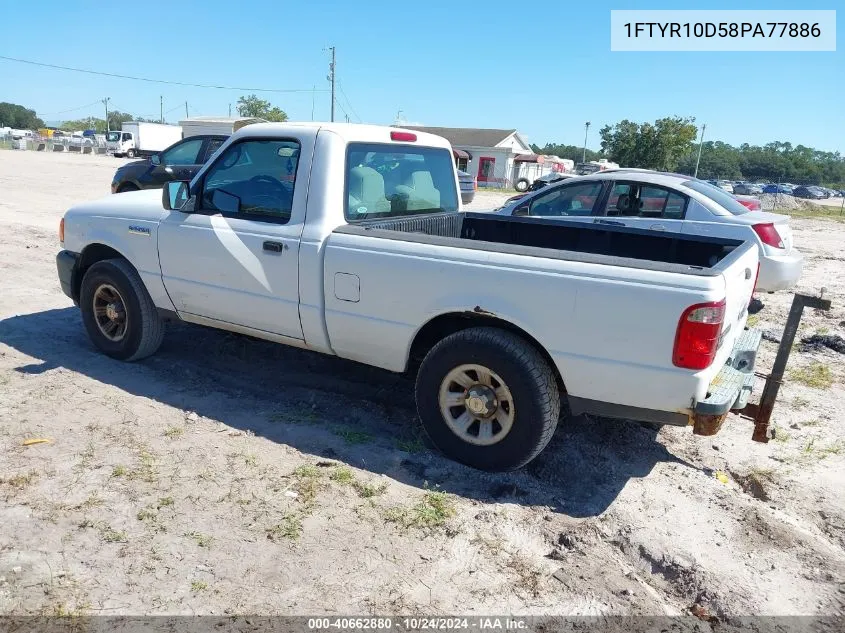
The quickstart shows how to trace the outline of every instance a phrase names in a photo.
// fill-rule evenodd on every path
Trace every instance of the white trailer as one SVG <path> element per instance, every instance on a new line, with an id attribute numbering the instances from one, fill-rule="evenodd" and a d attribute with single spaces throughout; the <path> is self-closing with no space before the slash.
<path id="1" fill-rule="evenodd" d="M 182 127 L 172 125 L 155 123 L 130 121 L 122 124 L 122 131 L 112 131 L 107 134 L 107 150 L 110 154 L 132 158 L 136 156 L 149 156 L 165 149 L 182 139 Z"/>
<path id="2" fill-rule="evenodd" d="M 247 117 L 195 117 L 179 121 L 183 134 L 183 138 L 200 135 L 230 135 L 242 127 L 252 123 L 265 122 L 263 119 Z"/>

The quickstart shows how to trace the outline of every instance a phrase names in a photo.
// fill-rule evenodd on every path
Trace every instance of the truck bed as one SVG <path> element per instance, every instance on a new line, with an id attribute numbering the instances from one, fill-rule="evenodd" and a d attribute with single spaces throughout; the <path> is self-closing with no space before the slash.
<path id="1" fill-rule="evenodd" d="M 658 232 L 604 224 L 561 222 L 542 218 L 497 216 L 483 213 L 459 213 L 455 214 L 436 214 L 387 220 L 373 220 L 337 228 L 335 232 L 516 254 L 700 275 L 718 275 L 741 255 L 743 242 L 724 238 L 695 236 Z"/>

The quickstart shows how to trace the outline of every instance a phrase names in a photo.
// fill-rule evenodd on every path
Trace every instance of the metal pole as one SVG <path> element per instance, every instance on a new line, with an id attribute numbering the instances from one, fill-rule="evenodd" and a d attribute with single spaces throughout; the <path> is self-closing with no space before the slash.
<path id="1" fill-rule="evenodd" d="M 108 103 L 109 99 L 107 96 L 103 101 L 105 108 L 106 131 L 109 132 L 110 130 L 108 115 Z"/>
<path id="2" fill-rule="evenodd" d="M 704 133 L 706 129 L 706 124 L 702 125 L 700 140 L 699 149 L 696 162 L 695 169 L 693 176 L 695 178 L 697 178 L 697 174 L 699 167 L 703 144 Z"/>
<path id="3" fill-rule="evenodd" d="M 332 60 L 330 64 L 330 73 L 329 78 L 331 82 L 331 121 L 334 122 L 335 118 L 335 87 L 336 65 L 336 47 L 332 46 L 330 49 L 332 53 Z"/>
<path id="4" fill-rule="evenodd" d="M 228 106 L 228 116 L 231 117 L 231 103 L 229 103 Z"/>
<path id="5" fill-rule="evenodd" d="M 189 118 L 188 106 L 188 102 L 186 100 L 185 105 L 186 118 Z"/>
<path id="6" fill-rule="evenodd" d="M 586 163 L 586 148 L 588 132 L 588 131 L 591 124 L 589 121 L 585 123 L 585 135 L 583 153 L 582 159 L 582 163 Z"/>

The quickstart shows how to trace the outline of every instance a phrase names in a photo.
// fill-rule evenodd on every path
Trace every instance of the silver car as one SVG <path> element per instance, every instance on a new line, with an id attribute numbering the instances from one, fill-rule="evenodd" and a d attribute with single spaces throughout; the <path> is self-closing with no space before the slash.
<path id="1" fill-rule="evenodd" d="M 645 230 L 750 240 L 758 244 L 761 256 L 756 289 L 769 292 L 788 289 L 797 283 L 803 268 L 803 255 L 793 245 L 789 216 L 749 209 L 746 205 L 750 201 L 743 197 L 741 202 L 733 195 L 704 181 L 684 175 L 633 169 L 618 169 L 576 178 L 552 185 L 508 203 L 492 213 L 503 215 L 548 217 L 564 221 L 626 226 Z"/>

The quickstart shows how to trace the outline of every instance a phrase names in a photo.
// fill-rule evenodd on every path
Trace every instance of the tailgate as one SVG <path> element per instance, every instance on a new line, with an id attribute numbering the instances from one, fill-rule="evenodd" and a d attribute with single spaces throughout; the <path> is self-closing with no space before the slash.
<path id="1" fill-rule="evenodd" d="M 731 350 L 737 338 L 744 329 L 748 305 L 751 299 L 757 275 L 759 259 L 757 244 L 746 242 L 740 249 L 746 250 L 722 272 L 725 284 L 726 305 L 718 357 L 722 357 Z"/>

